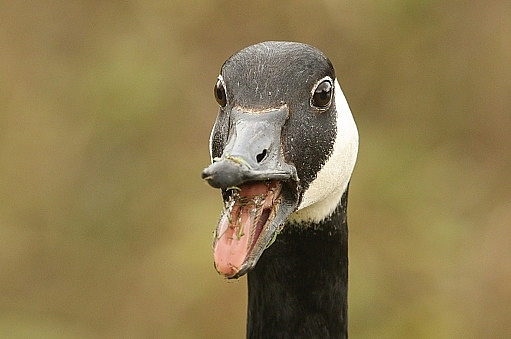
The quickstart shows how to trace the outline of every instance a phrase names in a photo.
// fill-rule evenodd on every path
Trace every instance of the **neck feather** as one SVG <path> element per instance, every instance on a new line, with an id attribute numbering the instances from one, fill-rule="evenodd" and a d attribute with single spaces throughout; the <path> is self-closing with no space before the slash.
<path id="1" fill-rule="evenodd" d="M 321 222 L 308 225 L 287 223 L 273 245 L 266 249 L 253 270 L 248 273 L 248 309 L 247 338 L 347 338 L 347 292 L 348 270 L 348 233 L 346 215 L 348 190 L 346 190 L 333 214 Z"/>

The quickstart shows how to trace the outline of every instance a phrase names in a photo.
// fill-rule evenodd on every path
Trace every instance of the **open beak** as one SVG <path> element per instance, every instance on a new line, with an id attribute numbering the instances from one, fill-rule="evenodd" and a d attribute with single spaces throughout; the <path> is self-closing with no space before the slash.
<path id="1" fill-rule="evenodd" d="M 231 113 L 231 124 L 227 143 L 220 158 L 213 159 L 213 163 L 202 172 L 202 177 L 213 187 L 222 189 L 224 201 L 224 209 L 216 229 L 213 243 L 215 267 L 219 273 L 229 278 L 238 278 L 254 267 L 262 253 L 274 240 L 288 217 L 296 208 L 298 202 L 297 193 L 298 178 L 295 167 L 285 162 L 282 155 L 281 138 L 282 128 L 288 116 L 287 105 L 279 109 L 260 113 L 249 113 L 233 109 Z"/>

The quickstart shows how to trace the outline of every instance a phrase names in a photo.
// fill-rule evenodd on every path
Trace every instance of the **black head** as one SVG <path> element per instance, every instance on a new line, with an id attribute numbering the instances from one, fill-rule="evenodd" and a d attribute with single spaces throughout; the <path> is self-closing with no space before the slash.
<path id="1" fill-rule="evenodd" d="M 294 211 L 317 203 L 321 194 L 328 196 L 328 192 L 338 186 L 337 181 L 344 183 L 345 179 L 334 177 L 339 172 L 348 171 L 348 181 L 352 168 L 343 164 L 326 164 L 331 160 L 339 161 L 339 155 L 333 157 L 335 143 L 345 140 L 339 136 L 340 123 L 345 120 L 354 125 L 350 112 L 336 79 L 334 69 L 328 58 L 319 50 L 306 44 L 287 42 L 264 42 L 246 48 L 231 56 L 223 65 L 215 87 L 215 96 L 220 107 L 210 140 L 210 149 L 213 163 L 203 171 L 203 177 L 214 187 L 222 189 L 226 209 L 217 229 L 215 243 L 216 265 L 220 272 L 229 277 L 236 277 L 244 273 L 254 265 L 264 249 Z M 342 191 L 329 208 L 332 212 L 341 197 Z M 335 187 L 327 187 L 325 193 L 314 193 L 326 185 Z M 340 102 L 343 114 L 340 118 L 337 107 Z M 358 136 L 355 141 L 350 135 L 350 142 L 358 143 Z M 317 187 L 308 194 L 311 185 Z M 321 175 L 325 180 L 316 180 Z"/>
<path id="2" fill-rule="evenodd" d="M 215 88 L 215 93 L 225 91 L 226 104 L 221 106 L 211 141 L 211 154 L 213 158 L 221 157 L 229 134 L 228 130 L 230 114 L 234 108 L 246 112 L 262 112 L 287 106 L 289 114 L 281 132 L 281 145 L 285 160 L 288 164 L 294 164 L 300 180 L 301 189 L 306 189 L 330 154 L 335 140 L 336 126 L 336 112 L 333 98 L 335 71 L 330 61 L 321 51 L 309 45 L 290 42 L 264 42 L 243 49 L 228 59 L 222 67 L 219 79 Z M 330 95 L 330 100 L 322 101 L 321 96 Z"/>

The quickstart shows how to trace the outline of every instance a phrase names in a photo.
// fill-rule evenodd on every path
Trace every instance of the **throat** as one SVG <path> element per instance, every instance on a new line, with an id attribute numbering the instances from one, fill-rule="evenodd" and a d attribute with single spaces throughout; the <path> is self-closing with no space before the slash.
<path id="1" fill-rule="evenodd" d="M 248 309 L 247 338 L 347 338 L 347 292 L 348 270 L 348 234 L 346 218 L 346 192 L 339 205 L 331 216 L 322 222 L 309 225 L 286 224 L 273 245 L 266 249 L 253 270 L 248 273 Z"/>

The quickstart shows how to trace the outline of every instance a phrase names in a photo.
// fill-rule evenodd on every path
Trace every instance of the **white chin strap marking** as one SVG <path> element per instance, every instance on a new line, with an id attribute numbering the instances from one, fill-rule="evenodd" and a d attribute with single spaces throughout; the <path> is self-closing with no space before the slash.
<path id="1" fill-rule="evenodd" d="M 334 91 L 335 99 L 335 104 L 337 112 L 337 133 L 332 153 L 305 192 L 297 211 L 290 216 L 290 220 L 295 222 L 306 221 L 318 222 L 331 215 L 339 203 L 343 193 L 347 188 L 356 161 L 358 149 L 358 133 L 356 125 L 347 102 L 336 78 Z"/>

